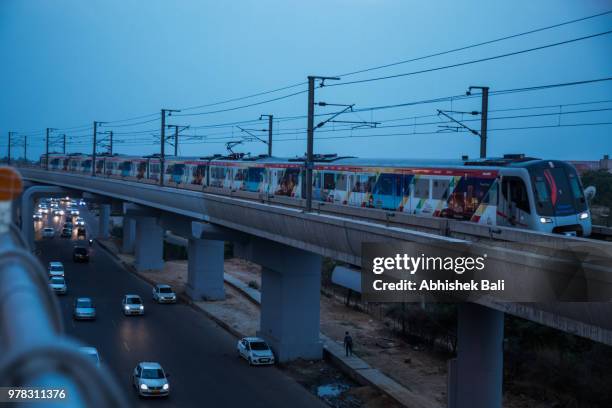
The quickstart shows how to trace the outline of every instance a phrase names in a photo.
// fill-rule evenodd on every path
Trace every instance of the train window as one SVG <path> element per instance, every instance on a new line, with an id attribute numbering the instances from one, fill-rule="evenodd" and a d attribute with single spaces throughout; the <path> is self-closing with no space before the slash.
<path id="1" fill-rule="evenodd" d="M 211 168 L 211 177 L 217 179 L 224 179 L 226 174 L 226 168 L 220 167 L 215 167 Z"/>
<path id="2" fill-rule="evenodd" d="M 372 191 L 372 187 L 375 183 L 375 176 L 370 176 L 366 174 L 360 174 L 362 175 L 357 174 L 357 175 L 352 176 L 351 189 L 352 192 L 368 193 Z"/>
<path id="3" fill-rule="evenodd" d="M 448 197 L 448 192 L 450 181 L 448 180 L 433 180 L 432 193 L 432 198 L 438 200 L 446 200 Z"/>
<path id="4" fill-rule="evenodd" d="M 550 199 L 550 198 L 547 186 L 545 181 L 543 177 L 534 177 L 534 184 L 536 192 L 536 198 L 539 204 L 540 203 L 548 203 Z"/>
<path id="5" fill-rule="evenodd" d="M 338 190 L 342 191 L 346 191 L 347 187 L 347 178 L 346 174 L 338 173 L 337 175 L 336 173 L 335 189 Z"/>
<path id="6" fill-rule="evenodd" d="M 241 181 L 245 180 L 247 171 L 246 169 L 236 169 L 234 179 L 236 181 Z"/>
<path id="7" fill-rule="evenodd" d="M 324 189 L 331 190 L 335 189 L 335 175 L 332 173 L 324 173 L 323 180 L 323 187 Z"/>
<path id="8" fill-rule="evenodd" d="M 374 194 L 387 195 L 393 195 L 393 187 L 395 175 L 389 174 L 381 174 L 379 177 L 374 189 Z"/>
<path id="9" fill-rule="evenodd" d="M 250 167 L 252 168 L 248 168 L 247 179 L 247 181 L 252 182 L 256 182 L 258 183 L 264 180 L 264 173 L 265 169 L 263 168 L 258 168 Z"/>
<path id="10" fill-rule="evenodd" d="M 428 199 L 429 197 L 429 178 L 419 177 L 421 178 L 416 179 L 414 185 L 414 197 L 417 198 L 421 198 Z"/>
<path id="11" fill-rule="evenodd" d="M 581 187 L 580 188 L 579 182 L 575 174 L 568 174 L 570 182 L 570 186 L 575 199 L 584 200 L 584 198 Z"/>

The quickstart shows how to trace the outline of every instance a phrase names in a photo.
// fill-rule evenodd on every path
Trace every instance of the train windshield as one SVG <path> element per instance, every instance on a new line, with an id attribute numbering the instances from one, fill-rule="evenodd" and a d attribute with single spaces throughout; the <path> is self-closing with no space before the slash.
<path id="1" fill-rule="evenodd" d="M 543 216 L 565 216 L 579 213 L 587 210 L 587 205 L 583 190 L 577 175 L 574 169 L 570 167 L 548 167 L 544 168 L 535 168 L 529 169 L 532 180 L 537 213 Z"/>

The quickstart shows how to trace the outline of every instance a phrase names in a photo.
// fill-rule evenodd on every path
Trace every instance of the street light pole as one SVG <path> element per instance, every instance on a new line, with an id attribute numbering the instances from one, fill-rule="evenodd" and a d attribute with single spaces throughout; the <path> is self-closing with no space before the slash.
<path id="1" fill-rule="evenodd" d="M 27 164 L 27 136 L 28 135 L 24 136 L 24 160 Z"/>
<path id="2" fill-rule="evenodd" d="M 66 154 L 66 134 L 63 134 L 63 154 Z"/>

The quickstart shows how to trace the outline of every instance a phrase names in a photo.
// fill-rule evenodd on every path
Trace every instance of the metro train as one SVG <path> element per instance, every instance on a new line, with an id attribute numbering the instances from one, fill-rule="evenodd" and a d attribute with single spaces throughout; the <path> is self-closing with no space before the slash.
<path id="1" fill-rule="evenodd" d="M 590 187 L 585 190 L 574 167 L 563 161 L 538 159 L 519 155 L 506 155 L 502 157 L 473 160 L 378 160 L 330 155 L 316 155 L 313 173 L 313 200 L 341 205 L 393 211 L 429 217 L 441 217 L 472 222 L 492 226 L 507 226 L 569 235 L 586 236 L 591 235 L 591 217 L 585 192 L 589 195 L 594 194 L 594 188 Z M 251 157 L 241 155 L 198 157 L 182 157 L 166 156 L 162 171 L 160 156 L 132 156 L 115 154 L 96 156 L 96 175 L 155 184 L 163 176 L 165 186 L 194 190 L 239 190 L 298 199 L 305 197 L 305 158 L 283 159 L 264 155 Z M 92 156 L 80 154 L 49 154 L 49 170 L 92 174 Z M 45 167 L 45 154 L 39 163 Z"/>

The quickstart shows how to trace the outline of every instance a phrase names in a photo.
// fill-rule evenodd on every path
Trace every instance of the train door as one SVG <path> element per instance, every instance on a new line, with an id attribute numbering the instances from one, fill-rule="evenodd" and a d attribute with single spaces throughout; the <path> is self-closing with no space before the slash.
<path id="1" fill-rule="evenodd" d="M 379 175 L 379 176 L 373 189 L 370 205 L 376 208 L 395 210 L 399 205 L 399 197 L 395 194 L 396 184 L 399 177 L 395 174 L 383 173 Z"/>
<path id="2" fill-rule="evenodd" d="M 190 180 L 190 184 L 197 185 L 202 185 L 204 180 L 206 176 L 206 166 L 201 164 L 196 164 L 198 165 L 193 165 L 191 171 L 192 171 L 192 175 Z"/>
<path id="3" fill-rule="evenodd" d="M 264 175 L 265 169 L 261 167 L 250 167 L 245 171 L 247 171 L 245 183 L 245 188 L 247 191 L 256 192 L 263 191 Z"/>
<path id="4" fill-rule="evenodd" d="M 137 162 L 137 169 L 136 178 L 139 180 L 146 177 L 148 178 L 147 173 L 147 161 L 140 161 L 142 162 Z"/>
<path id="5" fill-rule="evenodd" d="M 322 192 L 322 172 L 317 170 L 313 170 L 313 181 L 312 196 L 313 200 L 321 201 L 322 200 L 321 196 Z M 304 191 L 302 197 L 305 197 L 306 195 Z"/>
<path id="6" fill-rule="evenodd" d="M 498 201 L 497 224 L 515 227 L 525 228 L 529 228 L 531 223 L 531 213 L 528 192 L 524 181 L 521 177 L 515 176 L 502 176 L 501 181 L 500 193 L 498 196 Z"/>
<path id="7" fill-rule="evenodd" d="M 412 185 L 411 196 L 412 201 L 411 204 L 411 210 L 413 214 L 427 214 L 432 212 L 430 207 L 428 203 L 430 198 L 431 186 L 431 182 L 430 178 L 420 175 L 414 177 Z"/>
<path id="8" fill-rule="evenodd" d="M 397 175 L 396 185 L 396 191 L 398 199 L 398 205 L 397 207 L 399 211 L 411 213 L 411 205 L 410 194 L 412 181 L 415 176 L 408 174 L 403 174 L 401 175 Z"/>

